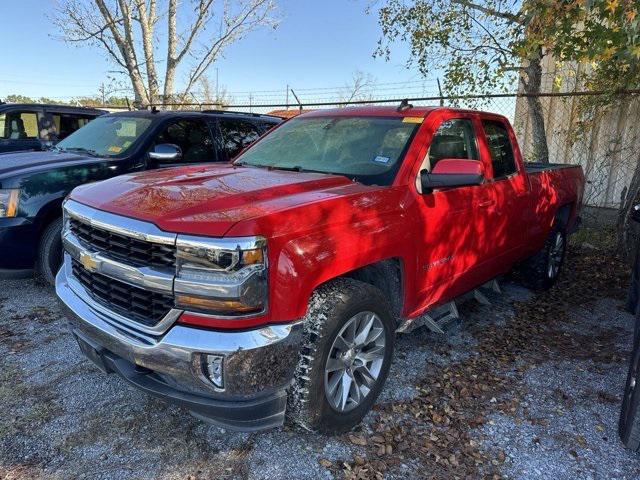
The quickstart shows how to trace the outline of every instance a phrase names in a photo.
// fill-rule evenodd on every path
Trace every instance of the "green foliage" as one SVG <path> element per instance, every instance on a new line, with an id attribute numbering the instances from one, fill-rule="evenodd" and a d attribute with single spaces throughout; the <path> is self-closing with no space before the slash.
<path id="1" fill-rule="evenodd" d="M 500 0 L 486 0 L 473 3 L 461 0 L 415 0 L 407 3 L 403 0 L 388 0 L 379 11 L 379 21 L 382 31 L 382 36 L 375 54 L 389 59 L 393 43 L 398 41 L 409 42 L 411 46 L 410 64 L 416 65 L 425 77 L 435 69 L 444 71 L 444 87 L 448 94 L 455 95 L 493 93 L 512 90 L 521 65 L 520 50 L 524 36 L 524 31 L 517 2 L 507 2 Z"/>

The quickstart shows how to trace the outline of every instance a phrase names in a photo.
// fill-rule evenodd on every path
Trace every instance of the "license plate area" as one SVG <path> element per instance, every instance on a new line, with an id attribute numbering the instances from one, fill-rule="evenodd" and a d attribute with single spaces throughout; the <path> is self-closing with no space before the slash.
<path id="1" fill-rule="evenodd" d="M 84 355 L 96 365 L 99 369 L 105 373 L 110 373 L 110 369 L 108 368 L 103 356 L 106 351 L 105 349 L 97 345 L 74 331 L 73 333 L 75 337 L 80 349 Z"/>

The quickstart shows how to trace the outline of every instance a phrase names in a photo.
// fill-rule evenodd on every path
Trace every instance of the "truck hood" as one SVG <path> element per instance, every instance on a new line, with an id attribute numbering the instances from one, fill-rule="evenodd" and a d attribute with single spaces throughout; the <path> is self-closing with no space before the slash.
<path id="1" fill-rule="evenodd" d="M 4 178 L 25 173 L 36 171 L 46 170 L 63 166 L 84 163 L 90 163 L 105 160 L 95 157 L 79 154 L 51 151 L 25 151 L 27 152 L 9 153 L 0 154 L 0 178 Z"/>
<path id="2" fill-rule="evenodd" d="M 104 211 L 152 222 L 162 230 L 199 235 L 222 236 L 237 222 L 270 214 L 276 211 L 327 198 L 344 195 L 348 189 L 368 188 L 352 182 L 347 177 L 325 174 L 293 172 L 226 165 L 220 166 L 201 166 L 174 168 L 128 174 L 101 182 L 77 187 L 70 195 L 74 200 Z"/>

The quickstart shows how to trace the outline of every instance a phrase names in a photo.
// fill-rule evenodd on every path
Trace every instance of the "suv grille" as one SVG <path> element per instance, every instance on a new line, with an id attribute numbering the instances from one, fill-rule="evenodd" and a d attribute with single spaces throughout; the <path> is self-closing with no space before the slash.
<path id="1" fill-rule="evenodd" d="M 95 300 L 115 312 L 148 327 L 154 327 L 174 306 L 174 300 L 172 296 L 148 291 L 85 269 L 78 261 L 72 259 L 72 270 L 75 277 L 90 295 Z"/>
<path id="2" fill-rule="evenodd" d="M 118 234 L 83 223 L 73 218 L 69 218 L 69 227 L 72 233 L 87 247 L 104 253 L 113 258 L 138 266 L 146 266 L 159 268 L 175 268 L 175 247 L 157 243 L 153 243 Z"/>

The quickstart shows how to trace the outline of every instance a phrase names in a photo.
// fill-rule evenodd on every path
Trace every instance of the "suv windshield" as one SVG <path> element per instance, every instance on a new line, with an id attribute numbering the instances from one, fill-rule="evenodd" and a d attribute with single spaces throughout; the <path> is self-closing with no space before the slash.
<path id="1" fill-rule="evenodd" d="M 418 125 L 414 123 L 404 122 L 402 117 L 324 117 L 294 118 L 270 133 L 239 157 L 235 164 L 298 171 L 311 171 L 344 175 L 366 184 L 387 185 L 391 184 L 399 167 L 402 158 Z"/>
<path id="2" fill-rule="evenodd" d="M 117 116 L 104 116 L 97 118 L 78 130 L 56 145 L 55 149 L 66 151 L 87 153 L 91 155 L 109 157 L 123 156 L 150 125 L 152 120 L 148 118 Z"/>

